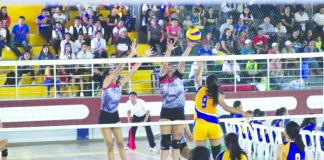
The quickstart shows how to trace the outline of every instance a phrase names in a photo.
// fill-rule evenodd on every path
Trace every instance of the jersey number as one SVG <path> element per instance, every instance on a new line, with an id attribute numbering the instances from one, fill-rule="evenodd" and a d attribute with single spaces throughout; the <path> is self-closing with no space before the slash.
<path id="1" fill-rule="evenodd" d="M 295 155 L 295 160 L 300 160 L 301 158 L 300 159 L 300 155 L 301 154 L 297 153 Z"/>
<path id="2" fill-rule="evenodd" d="M 202 108 L 206 108 L 207 104 L 208 96 L 206 94 L 204 97 L 203 95 L 202 102 Z"/>

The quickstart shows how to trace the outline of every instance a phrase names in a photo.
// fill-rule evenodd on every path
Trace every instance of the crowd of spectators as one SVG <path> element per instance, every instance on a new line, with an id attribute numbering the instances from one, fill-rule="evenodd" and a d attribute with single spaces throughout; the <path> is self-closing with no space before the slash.
<path id="1" fill-rule="evenodd" d="M 138 43 L 148 43 L 159 57 L 165 53 L 167 42 L 173 42 L 178 48 L 172 52 L 174 56 L 180 55 L 186 46 L 186 31 L 191 27 L 198 27 L 202 33 L 202 38 L 194 55 L 242 55 L 321 52 L 323 48 L 322 40 L 324 35 L 324 7 L 320 5 L 313 6 L 295 5 L 276 5 L 266 4 L 262 5 L 254 4 L 250 5 L 242 4 L 234 4 L 224 2 L 220 5 L 210 6 L 200 4 L 192 5 L 174 5 L 169 3 L 164 5 L 146 4 L 141 5 L 140 27 Z M 8 31 L 12 22 L 5 6 L 1 7 L 0 18 L 0 60 L 2 51 L 7 45 L 21 60 L 26 58 L 25 53 L 30 55 L 37 54 L 39 60 L 50 59 L 79 59 L 108 58 L 107 45 L 115 45 L 116 50 L 115 57 L 125 57 L 129 54 L 130 46 L 132 42 L 127 33 L 133 29 L 130 24 L 135 22 L 130 11 L 133 7 L 119 4 L 115 4 L 108 6 L 99 5 L 56 6 L 46 6 L 35 19 L 38 26 L 38 33 L 47 41 L 40 53 L 34 53 L 29 43 L 30 30 L 24 16 L 20 16 L 17 23 Z M 267 63 L 263 60 L 255 60 L 251 59 L 238 62 L 226 61 L 207 62 L 209 66 L 214 63 L 223 67 L 214 67 L 206 66 L 204 71 L 222 71 L 221 77 L 232 79 L 223 81 L 223 83 L 244 82 L 260 82 L 261 77 L 266 75 Z M 273 59 L 269 65 L 271 71 L 270 75 L 276 77 L 270 80 L 275 83 L 281 82 L 280 75 L 299 75 L 298 59 Z M 83 96 L 83 74 L 88 71 L 81 66 L 68 65 L 62 66 L 62 72 L 66 72 L 68 79 L 61 79 L 73 84 L 77 82 L 80 86 L 81 92 L 79 96 Z M 306 58 L 302 61 L 308 64 L 312 74 L 323 74 L 322 67 L 322 59 Z M 69 11 L 75 8 L 80 12 L 77 17 L 70 17 Z M 110 14 L 106 18 L 101 15 L 100 10 L 109 10 Z M 37 73 L 45 74 L 44 71 L 50 66 L 41 66 Z M 54 51 L 50 51 L 49 45 L 53 47 Z M 17 48 L 23 46 L 24 52 Z M 73 22 L 72 26 L 68 26 L 68 22 Z M 287 70 L 282 73 L 279 69 Z M 241 81 L 240 76 L 245 77 Z M 233 78 L 234 73 L 238 76 Z"/>

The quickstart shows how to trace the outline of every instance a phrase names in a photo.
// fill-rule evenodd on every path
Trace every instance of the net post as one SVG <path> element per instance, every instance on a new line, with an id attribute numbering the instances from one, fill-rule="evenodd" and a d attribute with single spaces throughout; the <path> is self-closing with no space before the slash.
<path id="1" fill-rule="evenodd" d="M 129 78 L 128 83 L 128 93 L 130 93 L 132 89 L 131 85 L 132 83 L 131 82 L 131 78 Z M 128 74 L 131 70 L 131 64 L 129 61 L 128 66 Z"/>
<path id="2" fill-rule="evenodd" d="M 54 87 L 54 98 L 57 98 L 57 93 L 56 84 L 57 86 L 56 79 L 57 81 L 56 72 L 56 65 L 57 64 L 53 65 L 53 71 L 54 69 L 53 74 L 53 79 L 54 83 L 53 81 Z"/>
<path id="3" fill-rule="evenodd" d="M 234 63 L 233 67 L 234 65 L 234 78 L 233 76 L 234 82 L 234 92 L 237 92 L 237 80 L 236 82 L 237 78 L 238 75 L 236 73 L 236 61 L 235 59 L 233 63 Z"/>
<path id="4" fill-rule="evenodd" d="M 270 60 L 271 59 L 267 58 L 267 82 L 266 86 L 267 84 L 267 89 L 270 90 Z"/>
<path id="5" fill-rule="evenodd" d="M 18 82 L 19 84 L 18 79 L 18 65 L 15 65 L 15 78 L 14 76 L 15 80 L 15 98 L 18 99 L 19 98 L 18 95 L 19 90 L 18 89 Z"/>
<path id="6" fill-rule="evenodd" d="M 92 95 L 92 97 L 94 97 L 95 91 L 94 85 L 94 81 L 92 80 L 92 76 L 90 79 L 91 79 L 91 87 L 92 91 L 91 89 Z M 92 62 L 91 67 L 91 75 L 94 75 L 94 65 Z"/>

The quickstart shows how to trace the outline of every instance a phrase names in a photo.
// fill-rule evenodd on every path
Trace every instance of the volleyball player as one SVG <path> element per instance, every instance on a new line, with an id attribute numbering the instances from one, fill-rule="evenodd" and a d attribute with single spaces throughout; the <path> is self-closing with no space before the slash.
<path id="1" fill-rule="evenodd" d="M 179 62 L 177 70 L 166 62 L 163 62 L 159 75 L 160 77 L 160 93 L 162 96 L 162 108 L 160 114 L 160 121 L 167 121 L 184 120 L 185 118 L 184 112 L 185 100 L 184 86 L 182 78 L 183 78 L 183 74 L 185 69 L 185 62 Z M 171 143 L 172 149 L 172 156 L 174 160 L 179 160 L 180 156 L 180 140 L 184 130 L 184 125 L 164 125 L 160 126 L 161 134 L 161 160 L 165 160 L 168 158 L 170 145 Z M 164 57 L 170 57 L 171 53 L 175 48 L 174 43 L 168 42 L 167 46 L 167 50 Z M 188 56 L 192 48 L 195 44 L 195 42 L 188 42 L 188 45 L 182 56 Z"/>
<path id="2" fill-rule="evenodd" d="M 187 159 L 189 159 L 191 150 L 190 149 L 187 144 L 186 142 L 187 140 L 191 141 L 193 140 L 193 136 L 189 128 L 189 125 L 185 125 L 184 133 L 180 141 L 180 152 L 181 156 Z"/>
<path id="3" fill-rule="evenodd" d="M 247 158 L 246 154 L 242 149 L 239 144 L 238 140 L 238 136 L 234 133 L 228 133 L 225 137 L 225 142 L 226 150 L 222 152 L 217 156 L 216 160 L 247 160 Z"/>
<path id="4" fill-rule="evenodd" d="M 306 159 L 305 154 L 305 150 L 304 152 L 305 146 L 303 142 L 299 133 L 300 129 L 299 125 L 295 122 L 294 121 L 290 121 L 286 126 L 285 132 L 285 136 L 287 141 L 283 144 L 279 144 L 277 148 L 277 160 L 304 160 Z"/>
<path id="5" fill-rule="evenodd" d="M 1 156 L 1 160 L 6 160 L 6 159 L 8 155 L 8 150 L 6 146 L 8 143 L 7 139 L 2 139 L 4 140 L 0 140 L 0 146 Z M 2 128 L 2 123 L 0 119 L 0 128 Z"/>
<path id="6" fill-rule="evenodd" d="M 103 82 L 103 86 L 101 98 L 101 111 L 99 117 L 99 124 L 111 124 L 120 123 L 120 120 L 118 112 L 118 108 L 119 102 L 121 98 L 122 92 L 122 87 L 126 84 L 133 73 L 139 68 L 141 64 L 140 63 L 135 65 L 131 71 L 123 78 L 118 78 L 118 76 L 122 71 L 125 64 L 119 64 L 116 70 L 108 69 L 104 75 L 106 76 Z M 120 157 L 122 160 L 126 160 L 126 153 L 123 144 L 123 139 L 122 132 L 121 128 L 118 127 L 114 128 L 102 128 L 101 131 L 107 148 L 108 160 L 114 160 L 113 140 L 112 136 L 114 136 L 119 150 Z M 128 57 L 132 57 L 136 55 L 137 51 L 136 45 L 134 42 L 131 47 L 131 52 Z M 152 54 L 152 47 L 146 51 L 145 56 L 148 56 Z"/>
<path id="7" fill-rule="evenodd" d="M 206 82 L 204 86 L 202 86 L 201 81 L 201 74 L 202 70 L 203 62 L 199 62 L 197 71 L 195 77 L 195 87 L 197 91 L 195 101 L 195 115 L 194 138 L 196 146 L 205 146 L 207 138 L 210 140 L 213 159 L 220 153 L 220 147 L 222 132 L 217 115 L 217 110 L 216 106 L 219 104 L 223 109 L 231 113 L 241 114 L 246 117 L 251 115 L 243 111 L 227 105 L 224 101 L 224 97 L 219 91 L 219 86 L 217 77 L 214 75 L 210 75 L 206 78 Z"/>

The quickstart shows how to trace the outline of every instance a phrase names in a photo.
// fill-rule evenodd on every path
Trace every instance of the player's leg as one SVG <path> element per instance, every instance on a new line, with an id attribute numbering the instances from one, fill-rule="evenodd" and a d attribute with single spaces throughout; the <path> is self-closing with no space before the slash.
<path id="1" fill-rule="evenodd" d="M 166 160 L 168 159 L 170 144 L 171 146 L 171 125 L 162 125 L 161 127 L 160 125 L 161 140 L 160 145 L 161 143 L 161 160 Z M 165 119 L 161 119 L 160 122 L 171 121 L 166 119 Z"/>
<path id="2" fill-rule="evenodd" d="M 124 160 L 128 159 L 126 157 L 126 152 L 124 147 L 123 138 L 122 132 L 121 128 L 112 128 L 112 131 L 114 136 L 116 140 L 116 144 L 117 144 L 121 160 Z"/>
<path id="3" fill-rule="evenodd" d="M 173 147 L 172 151 L 172 155 L 174 160 L 178 160 L 180 157 L 180 140 L 183 134 L 184 130 L 184 125 L 172 125 L 172 149 Z"/>
<path id="4" fill-rule="evenodd" d="M 107 148 L 107 152 L 108 158 L 109 160 L 113 160 L 115 159 L 114 156 L 114 148 L 113 148 L 114 146 L 113 141 L 111 128 L 102 128 L 101 131 L 102 134 L 104 139 L 105 144 Z"/>

